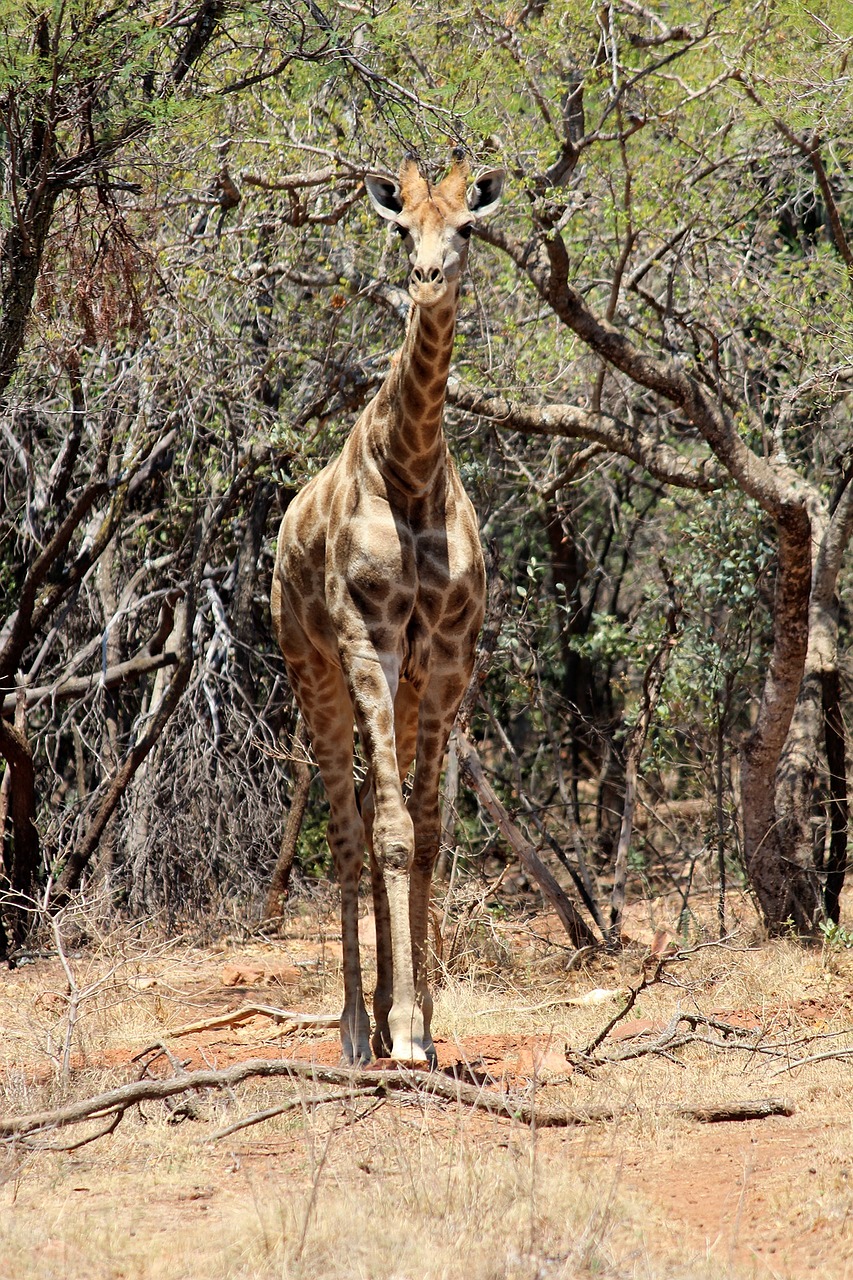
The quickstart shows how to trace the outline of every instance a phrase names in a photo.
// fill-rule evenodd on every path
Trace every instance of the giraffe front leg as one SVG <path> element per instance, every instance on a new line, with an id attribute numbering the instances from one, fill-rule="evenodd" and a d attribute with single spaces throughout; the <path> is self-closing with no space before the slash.
<path id="1" fill-rule="evenodd" d="M 385 868 L 384 879 L 389 904 L 393 963 L 393 1000 L 388 1016 L 388 1024 L 392 1047 L 390 1056 L 396 1061 L 434 1066 L 436 1061 L 435 1051 L 424 1017 L 424 1010 L 415 985 L 412 940 L 409 913 L 409 876 L 406 872 Z"/>
<path id="2" fill-rule="evenodd" d="M 414 832 L 411 819 L 404 805 L 398 781 L 396 802 L 391 802 L 391 797 L 382 798 L 378 788 L 373 836 L 376 872 L 381 878 L 383 890 L 379 899 L 386 902 L 390 935 L 391 981 L 391 1002 L 387 1014 L 388 1037 L 391 1045 L 390 1056 L 397 1061 L 413 1063 L 431 1063 L 435 1056 L 425 1031 L 423 1012 L 416 993 L 410 915 L 410 873 L 414 850 Z M 380 993 L 382 989 L 382 976 L 380 971 Z"/>
<path id="3" fill-rule="evenodd" d="M 373 840 L 374 800 L 372 781 L 369 777 L 362 791 L 360 806 L 368 844 L 376 930 L 376 944 L 377 979 L 373 1004 L 375 1027 L 372 1043 L 373 1051 L 377 1058 L 390 1056 L 392 1052 L 392 1037 L 389 1025 L 389 1016 L 393 1002 L 393 952 L 389 901 L 383 873 L 375 856 Z M 403 785 L 415 755 L 417 741 L 419 696 L 413 686 L 405 681 L 400 681 L 394 701 L 394 724 L 398 778 Z"/>
<path id="4" fill-rule="evenodd" d="M 374 1029 L 371 1045 L 376 1058 L 390 1057 L 392 1053 L 392 1039 L 388 1020 L 393 1001 L 393 954 L 391 936 L 390 910 L 384 878 L 374 853 L 370 843 L 370 869 L 376 933 L 376 955 L 377 977 L 373 1001 Z"/>
<path id="5" fill-rule="evenodd" d="M 353 730 L 352 705 L 341 671 L 317 655 L 308 660 L 287 660 L 290 680 L 302 712 L 328 797 L 330 812 L 327 835 L 340 890 L 344 992 L 344 1005 L 341 1016 L 340 1031 L 343 1060 L 351 1064 L 363 1064 L 371 1060 L 369 1020 L 364 1000 L 358 934 L 358 887 L 364 859 L 365 837 L 364 825 L 356 804 L 353 783 Z"/>
<path id="6" fill-rule="evenodd" d="M 424 1050 L 431 1065 L 437 1065 L 437 1056 L 431 1033 L 433 1001 L 429 985 L 429 967 L 428 925 L 432 875 L 439 851 L 440 825 L 437 790 L 433 807 L 430 796 L 424 796 L 424 804 L 419 804 L 417 783 L 410 804 L 415 826 L 416 845 L 410 874 L 409 893 L 409 918 L 416 1003 L 422 1017 Z"/>
<path id="7" fill-rule="evenodd" d="M 395 702 L 399 685 L 397 661 L 387 656 L 372 658 L 362 654 L 345 664 L 359 731 L 372 778 L 372 841 L 372 867 L 377 907 L 378 984 L 377 993 L 378 1030 L 375 1047 L 382 1051 L 390 1038 L 390 1056 L 399 1061 L 426 1063 L 431 1059 L 424 1041 L 423 1015 L 416 998 L 409 913 L 409 875 L 414 853 L 414 828 L 403 800 L 400 771 L 407 748 L 398 760 L 398 745 L 395 730 Z M 388 1005 L 388 946 L 390 933 L 390 1009 Z"/>

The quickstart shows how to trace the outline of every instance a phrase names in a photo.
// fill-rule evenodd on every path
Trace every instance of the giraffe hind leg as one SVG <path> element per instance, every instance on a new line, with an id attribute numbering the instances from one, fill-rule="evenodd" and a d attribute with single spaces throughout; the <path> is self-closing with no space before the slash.
<path id="1" fill-rule="evenodd" d="M 441 824 L 439 802 L 440 774 L 449 735 L 467 680 L 454 669 L 433 677 L 421 703 L 418 729 L 417 762 L 409 806 L 414 825 L 415 847 L 410 875 L 409 910 L 416 1001 L 423 1018 L 425 1051 L 431 1063 L 435 1064 L 436 1056 L 430 1029 L 433 1005 L 429 984 L 428 944 L 427 937 L 432 875 L 439 851 Z"/>

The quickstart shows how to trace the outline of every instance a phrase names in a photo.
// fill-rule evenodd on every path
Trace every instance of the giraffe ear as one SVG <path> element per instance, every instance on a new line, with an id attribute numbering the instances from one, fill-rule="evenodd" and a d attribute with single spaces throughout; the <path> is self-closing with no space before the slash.
<path id="1" fill-rule="evenodd" d="M 397 183 L 374 174 L 367 174 L 364 179 L 364 184 L 371 202 L 379 216 L 389 221 L 396 222 L 403 208 L 399 187 Z"/>
<path id="2" fill-rule="evenodd" d="M 505 177 L 504 169 L 492 169 L 481 174 L 469 189 L 467 195 L 467 202 L 469 210 L 481 217 L 491 214 L 500 204 L 502 196 Z"/>

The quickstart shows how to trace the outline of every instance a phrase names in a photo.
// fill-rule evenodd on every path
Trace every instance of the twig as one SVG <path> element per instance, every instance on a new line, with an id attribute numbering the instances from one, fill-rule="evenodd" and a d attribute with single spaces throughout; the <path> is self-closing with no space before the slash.
<path id="1" fill-rule="evenodd" d="M 108 1119 L 106 1124 L 99 1130 L 75 1141 L 64 1144 L 57 1143 L 31 1144 L 33 1150 L 66 1153 L 78 1150 L 89 1144 L 113 1133 L 122 1119 L 123 1112 L 116 1112 Z"/>
<path id="2" fill-rule="evenodd" d="M 376 1097 L 376 1088 L 361 1088 L 288 1099 L 278 1105 L 242 1118 L 232 1124 L 220 1129 L 203 1139 L 205 1143 L 212 1142 L 231 1135 L 236 1132 L 301 1107 L 307 1107 L 340 1101 L 347 1101 L 353 1098 Z"/>
<path id="3" fill-rule="evenodd" d="M 853 1049 L 830 1051 L 795 1060 L 777 1069 L 771 1073 L 771 1078 L 784 1073 L 806 1065 L 829 1060 L 841 1060 L 853 1057 Z"/>
<path id="4" fill-rule="evenodd" d="M 81 998 L 81 992 L 65 953 L 61 932 L 61 913 L 51 918 L 50 922 L 58 955 L 68 983 L 69 992 L 68 1007 L 66 1017 L 66 1031 L 63 1048 L 61 1067 L 61 1077 L 63 1085 L 67 1085 L 70 1075 L 71 1046 L 76 1026 Z"/>

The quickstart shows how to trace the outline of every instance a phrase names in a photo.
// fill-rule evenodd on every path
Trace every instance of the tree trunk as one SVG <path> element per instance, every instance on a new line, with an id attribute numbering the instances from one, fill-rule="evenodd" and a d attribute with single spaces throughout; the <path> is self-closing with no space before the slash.
<path id="1" fill-rule="evenodd" d="M 16 138 L 19 154 L 7 177 L 12 197 L 12 213 L 11 224 L 0 245 L 0 396 L 6 390 L 13 375 L 23 346 L 43 256 L 61 188 L 47 178 L 57 152 L 53 119 L 49 118 L 46 102 L 33 112 L 29 132 L 22 128 Z M 42 13 L 35 20 L 33 35 L 33 52 L 49 84 L 51 57 L 51 35 L 48 13 Z"/>
<path id="2" fill-rule="evenodd" d="M 826 752 L 828 766 L 830 839 L 824 886 L 824 907 L 827 918 L 837 924 L 840 919 L 840 896 L 845 878 L 848 836 L 848 804 L 846 762 L 846 737 L 841 704 L 841 681 L 839 672 L 836 668 L 824 674 L 822 685 Z"/>
<path id="3" fill-rule="evenodd" d="M 776 792 L 779 843 L 790 866 L 797 866 L 810 877 L 815 895 L 820 893 L 820 873 L 825 873 L 822 908 L 828 918 L 838 920 L 839 897 L 845 874 L 847 837 L 846 749 L 840 706 L 840 681 L 838 669 L 838 602 L 836 587 L 842 557 L 853 530 L 853 496 L 849 483 L 841 492 L 831 516 L 822 497 L 811 494 L 811 519 L 815 551 L 808 619 L 808 644 L 802 682 L 777 777 Z M 826 750 L 828 775 L 830 836 L 829 864 L 824 868 L 815 855 L 813 828 L 815 786 L 819 770 L 821 747 Z"/>
<path id="4" fill-rule="evenodd" d="M 0 830 L 0 852 L 9 890 L 0 915 L 0 958 L 8 958 L 10 946 L 20 946 L 23 942 L 29 925 L 31 901 L 36 881 L 39 861 L 39 838 L 36 822 L 35 777 L 32 752 L 22 727 L 16 727 L 0 718 L 0 755 L 6 760 L 10 783 L 11 851 L 7 857 L 3 848 L 5 821 Z"/>
<path id="5" fill-rule="evenodd" d="M 789 507 L 785 517 L 777 522 L 778 548 L 777 578 L 773 617 L 773 646 L 755 726 L 742 746 L 742 782 L 744 849 L 749 882 L 756 895 L 768 930 L 776 935 L 793 926 L 802 935 L 813 935 L 821 909 L 820 894 L 814 873 L 799 863 L 787 839 L 777 806 L 777 772 L 785 747 L 805 669 L 809 632 L 809 601 L 811 585 L 811 530 L 807 512 L 803 507 Z"/>

